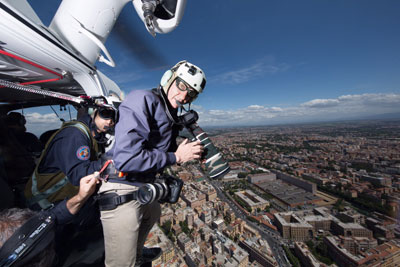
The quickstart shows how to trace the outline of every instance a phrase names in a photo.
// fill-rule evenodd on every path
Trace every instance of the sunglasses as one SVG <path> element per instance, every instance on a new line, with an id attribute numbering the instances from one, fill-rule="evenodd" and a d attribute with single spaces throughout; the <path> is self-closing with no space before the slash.
<path id="1" fill-rule="evenodd" d="M 186 91 L 188 92 L 188 96 L 192 99 L 195 99 L 197 97 L 198 93 L 196 90 L 189 88 L 191 87 L 184 82 L 184 81 L 179 78 L 177 78 L 176 81 L 176 85 L 180 91 Z"/>
<path id="2" fill-rule="evenodd" d="M 113 119 L 114 121 L 115 117 L 115 111 L 111 109 L 101 108 L 100 107 L 98 115 L 103 119 Z"/>

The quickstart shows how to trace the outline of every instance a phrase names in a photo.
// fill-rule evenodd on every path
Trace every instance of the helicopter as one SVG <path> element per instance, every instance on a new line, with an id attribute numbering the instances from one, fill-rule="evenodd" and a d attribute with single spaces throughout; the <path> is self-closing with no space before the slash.
<path id="1" fill-rule="evenodd" d="M 27 0 L 0 0 L 0 124 L 6 129 L 4 119 L 9 112 L 20 109 L 57 105 L 61 107 L 72 106 L 79 110 L 83 108 L 95 108 L 106 104 L 115 108 L 123 99 L 123 92 L 113 80 L 97 69 L 96 64 L 103 63 L 111 67 L 116 67 L 116 63 L 105 45 L 106 41 L 114 27 L 123 8 L 130 2 L 149 33 L 154 36 L 171 32 L 180 24 L 187 0 L 62 0 L 49 26 L 45 26 Z M 17 206 L 24 207 L 21 195 L 35 159 L 31 154 L 25 154 L 13 137 L 3 133 L 0 137 L 0 189 L 1 199 L 0 210 Z M 95 238 L 76 238 L 66 250 L 62 258 L 63 266 L 73 266 L 77 262 L 89 259 L 95 262 L 102 261 L 102 237 L 95 234 Z M 76 254 L 70 252 L 83 244 L 87 245 L 87 249 Z M 12 176 L 21 178 L 17 180 L 10 179 L 10 173 L 16 174 Z M 6 168 L 6 162 L 13 167 Z"/>
<path id="2" fill-rule="evenodd" d="M 96 68 L 95 63 L 101 62 L 112 67 L 117 66 L 105 44 L 107 39 L 125 5 L 131 2 L 149 33 L 154 36 L 158 33 L 169 33 L 177 27 L 182 18 L 187 0 L 63 0 L 59 6 L 49 26 L 45 26 L 27 0 L 0 0 L 0 71 L 0 113 L 4 114 L 13 109 L 51 105 L 61 105 L 72 104 L 76 107 L 87 105 L 115 104 L 106 98 L 113 96 L 122 101 L 123 95 L 121 90 L 115 82 Z M 100 102 L 94 100 L 103 99 Z"/>

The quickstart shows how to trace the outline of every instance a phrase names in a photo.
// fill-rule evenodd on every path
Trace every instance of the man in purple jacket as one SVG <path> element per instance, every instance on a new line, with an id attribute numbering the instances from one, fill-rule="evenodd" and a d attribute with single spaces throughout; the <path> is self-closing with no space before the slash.
<path id="1" fill-rule="evenodd" d="M 180 127 L 178 122 L 177 111 L 180 106 L 192 102 L 204 89 L 206 81 L 203 71 L 198 67 L 186 61 L 181 61 L 164 74 L 157 89 L 149 90 L 135 90 L 130 93 L 119 107 L 119 121 L 116 126 L 115 133 L 115 146 L 113 152 L 113 160 L 117 171 L 125 173 L 125 177 L 117 178 L 110 178 L 109 183 L 102 183 L 99 193 L 103 196 L 118 194 L 113 208 L 101 206 L 101 218 L 104 232 L 106 256 L 105 261 L 106 266 L 132 266 L 151 261 L 158 257 L 161 253 L 160 248 L 143 249 L 147 235 L 160 216 L 161 212 L 160 204 L 156 201 L 146 205 L 142 205 L 134 198 L 128 197 L 145 183 L 153 183 L 157 174 L 162 172 L 165 167 L 178 163 L 184 163 L 191 160 L 200 158 L 204 148 L 199 141 L 193 142 L 184 141 L 177 147 L 176 140 Z"/>

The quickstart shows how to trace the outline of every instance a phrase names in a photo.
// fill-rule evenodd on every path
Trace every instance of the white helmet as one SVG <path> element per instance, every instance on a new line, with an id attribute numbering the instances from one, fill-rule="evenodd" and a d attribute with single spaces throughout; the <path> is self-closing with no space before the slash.
<path id="1" fill-rule="evenodd" d="M 107 98 L 106 96 L 106 100 L 108 105 L 112 105 L 115 109 L 119 109 L 118 108 L 121 103 L 124 96 L 122 93 L 120 98 L 117 94 L 116 94 L 112 92 L 111 92 Z"/>
<path id="2" fill-rule="evenodd" d="M 173 67 L 170 70 L 166 71 L 161 79 L 160 84 L 163 88 L 166 95 L 170 86 L 175 80 L 178 77 L 188 84 L 188 85 L 194 89 L 199 93 L 203 91 L 206 84 L 206 78 L 204 72 L 200 68 L 195 65 L 190 63 L 185 60 L 179 62 Z"/>

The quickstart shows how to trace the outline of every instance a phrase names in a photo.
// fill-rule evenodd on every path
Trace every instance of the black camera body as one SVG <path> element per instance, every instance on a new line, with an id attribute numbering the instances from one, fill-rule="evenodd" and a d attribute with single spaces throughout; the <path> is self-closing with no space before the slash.
<path id="1" fill-rule="evenodd" d="M 162 201 L 173 204 L 177 202 L 180 196 L 181 191 L 184 183 L 183 182 L 181 179 L 176 178 L 172 176 L 166 175 L 159 179 L 160 180 L 164 182 L 168 187 L 169 189 L 169 193 L 162 199 L 160 200 Z"/>
<path id="2" fill-rule="evenodd" d="M 181 191 L 183 186 L 183 182 L 181 179 L 168 175 L 162 175 L 153 183 L 148 183 L 140 187 L 137 193 L 137 199 L 140 204 L 144 205 L 149 204 L 155 201 L 159 201 L 161 203 L 171 203 L 173 204 L 177 202 L 180 196 Z"/>
<path id="3" fill-rule="evenodd" d="M 193 110 L 189 110 L 188 112 L 180 116 L 179 117 L 180 123 L 184 125 L 190 134 L 193 140 L 199 140 L 204 147 L 204 151 L 202 157 L 203 160 L 205 160 L 205 165 L 210 178 L 215 179 L 221 178 L 230 171 L 230 167 L 228 163 L 223 159 L 222 155 L 218 149 L 214 145 L 209 138 L 206 132 L 205 133 L 201 127 L 196 123 L 199 118 L 197 112 Z"/>

